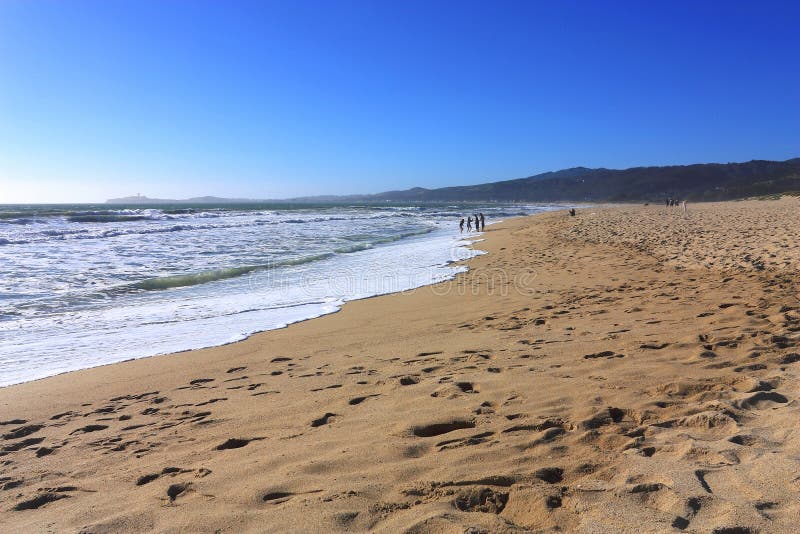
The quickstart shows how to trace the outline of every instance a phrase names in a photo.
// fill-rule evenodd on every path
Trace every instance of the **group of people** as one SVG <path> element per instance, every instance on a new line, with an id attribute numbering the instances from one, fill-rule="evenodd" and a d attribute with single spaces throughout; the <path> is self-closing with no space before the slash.
<path id="1" fill-rule="evenodd" d="M 665 202 L 666 207 L 676 207 L 680 206 L 683 210 L 683 214 L 686 215 L 687 213 L 687 200 L 680 201 L 676 199 L 671 198 L 667 198 Z"/>
<path id="2" fill-rule="evenodd" d="M 480 213 L 472 216 L 468 216 L 466 220 L 466 226 L 467 232 L 471 232 L 473 229 L 473 219 L 475 224 L 475 231 L 481 231 L 485 230 L 485 219 L 484 214 Z M 462 234 L 464 231 L 465 223 L 465 219 L 462 218 L 460 222 L 460 230 Z"/>

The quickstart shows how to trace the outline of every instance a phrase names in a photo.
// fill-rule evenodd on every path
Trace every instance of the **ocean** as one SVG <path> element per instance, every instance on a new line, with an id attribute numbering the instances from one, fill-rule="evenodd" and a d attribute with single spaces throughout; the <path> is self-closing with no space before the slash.
<path id="1" fill-rule="evenodd" d="M 459 218 L 482 211 L 488 223 L 551 209 L 555 206 L 513 205 L 319 205 L 193 205 L 123 206 L 101 205 L 0 205 L 0 387 L 66 372 L 130 359 L 231 343 L 253 334 L 337 311 L 346 301 L 406 290 L 448 279 L 467 268 L 453 263 L 479 254 L 458 231 Z"/>

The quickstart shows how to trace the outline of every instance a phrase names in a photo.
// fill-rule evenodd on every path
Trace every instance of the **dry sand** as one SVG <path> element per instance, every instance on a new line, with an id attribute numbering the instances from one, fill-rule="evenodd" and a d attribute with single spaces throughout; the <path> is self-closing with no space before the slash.
<path id="1" fill-rule="evenodd" d="M 717 534 L 797 532 L 800 515 L 800 428 L 798 424 L 798 246 L 800 201 L 790 200 L 690 205 L 689 219 L 662 206 L 582 209 L 574 219 L 562 211 L 491 226 L 479 247 L 490 253 L 470 262 L 471 270 L 450 283 L 348 304 L 339 313 L 259 335 L 231 345 L 91 369 L 0 390 L 0 532 L 329 532 L 333 531 L 426 532 L 712 532 Z"/>

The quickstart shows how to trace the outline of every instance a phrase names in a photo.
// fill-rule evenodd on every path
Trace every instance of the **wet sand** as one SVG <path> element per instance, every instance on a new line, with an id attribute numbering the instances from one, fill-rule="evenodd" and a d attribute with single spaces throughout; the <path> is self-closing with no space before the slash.
<path id="1" fill-rule="evenodd" d="M 359 532 L 712 532 L 718 534 L 796 531 L 800 508 L 800 428 L 797 423 L 800 322 L 798 280 L 800 201 L 788 199 L 691 205 L 686 219 L 678 207 L 648 206 L 581 209 L 575 218 L 562 211 L 491 225 L 478 247 L 490 253 L 470 261 L 470 271 L 447 283 L 347 304 L 340 312 L 225 346 L 116 364 L 0 389 L 0 529 L 4 532 Z"/>

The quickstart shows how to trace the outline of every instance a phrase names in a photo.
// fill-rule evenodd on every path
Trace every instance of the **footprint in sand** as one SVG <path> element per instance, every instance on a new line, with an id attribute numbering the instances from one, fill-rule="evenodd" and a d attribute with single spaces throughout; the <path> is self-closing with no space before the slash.
<path id="1" fill-rule="evenodd" d="M 457 496 L 454 502 L 455 507 L 459 510 L 465 512 L 476 512 L 500 514 L 503 510 L 508 502 L 509 496 L 508 492 L 499 492 L 488 488 L 485 487 L 481 488 L 472 488 L 461 491 Z"/>
<path id="2" fill-rule="evenodd" d="M 272 504 L 279 504 L 288 500 L 296 494 L 289 492 L 271 492 L 262 496 L 262 500 L 265 502 L 268 502 Z"/>
<path id="3" fill-rule="evenodd" d="M 775 391 L 759 391 L 753 395 L 744 399 L 734 402 L 734 406 L 741 409 L 750 410 L 754 409 L 758 410 L 767 408 L 772 406 L 776 403 L 783 404 L 788 403 L 787 397 Z"/>
<path id="4" fill-rule="evenodd" d="M 314 419 L 311 423 L 311 427 L 317 427 L 321 426 L 326 425 L 330 422 L 330 418 L 336 416 L 337 414 L 328 412 L 320 418 Z"/>
<path id="5" fill-rule="evenodd" d="M 602 358 L 606 359 L 619 358 L 623 358 L 624 355 L 616 353 L 612 351 L 608 350 L 609 351 L 602 351 L 597 353 L 587 354 L 582 357 L 585 359 L 595 359 Z"/>
<path id="6" fill-rule="evenodd" d="M 534 472 L 534 477 L 550 484 L 555 484 L 562 481 L 563 477 L 563 469 L 558 467 L 546 467 L 538 469 Z"/>
<path id="7" fill-rule="evenodd" d="M 140 476 L 137 480 L 136 485 L 141 486 L 145 485 L 163 476 L 167 476 L 168 475 L 174 477 L 181 474 L 192 473 L 194 472 L 196 478 L 201 478 L 211 474 L 211 470 L 204 468 L 196 469 L 187 469 L 175 467 L 164 467 L 161 472 L 148 474 Z"/>
<path id="8" fill-rule="evenodd" d="M 492 431 L 488 431 L 463 438 L 459 438 L 442 441 L 436 444 L 440 451 L 452 449 L 467 446 L 472 446 L 487 442 L 489 438 L 496 433 Z"/>
<path id="9" fill-rule="evenodd" d="M 45 437 L 40 437 L 36 438 L 27 438 L 20 441 L 3 446 L 0 450 L 0 456 L 4 456 L 11 452 L 15 452 L 20 450 L 31 446 L 36 445 L 44 441 Z"/>
<path id="10" fill-rule="evenodd" d="M 44 425 L 38 424 L 29 425 L 16 428 L 5 434 L 1 437 L 5 440 L 16 439 L 28 436 L 35 433 L 44 428 Z"/>
<path id="11" fill-rule="evenodd" d="M 215 447 L 215 450 L 224 450 L 241 448 L 247 445 L 251 442 L 266 439 L 262 437 L 256 437 L 254 438 L 230 438 L 223 443 Z"/>
<path id="12" fill-rule="evenodd" d="M 69 434 L 84 433 L 90 433 L 106 429 L 109 427 L 106 425 L 89 425 L 76 429 Z"/>
<path id="13" fill-rule="evenodd" d="M 370 398 L 381 396 L 378 394 L 370 394 L 372 395 L 368 395 L 351 398 L 348 402 L 349 405 L 358 405 Z"/>
<path id="14" fill-rule="evenodd" d="M 201 378 L 199 379 L 194 379 L 190 381 L 190 385 L 194 386 L 199 385 L 206 383 L 213 382 L 214 380 L 215 379 L 207 378 Z"/>
<path id="15" fill-rule="evenodd" d="M 27 420 L 21 419 L 11 419 L 13 420 L 0 421 L 0 426 L 13 425 L 21 425 L 27 423 Z M 64 415 L 68 414 L 66 413 L 72 413 L 67 411 Z"/>
<path id="16" fill-rule="evenodd" d="M 173 502 L 181 495 L 185 493 L 188 489 L 189 490 L 192 484 L 190 483 L 179 483 L 170 485 L 167 490 L 167 495 L 170 501 Z"/>
<path id="17" fill-rule="evenodd" d="M 78 488 L 68 487 L 63 488 L 44 488 L 45 491 L 43 491 L 30 499 L 24 500 L 16 504 L 13 509 L 16 511 L 31 510 L 40 508 L 49 503 L 62 499 L 71 497 L 64 492 L 74 491 Z"/>
<path id="18" fill-rule="evenodd" d="M 445 421 L 439 422 L 424 425 L 414 426 L 410 429 L 413 435 L 419 437 L 433 437 L 458 430 L 465 429 L 475 428 L 476 424 L 473 420 L 461 419 L 453 419 Z"/>

